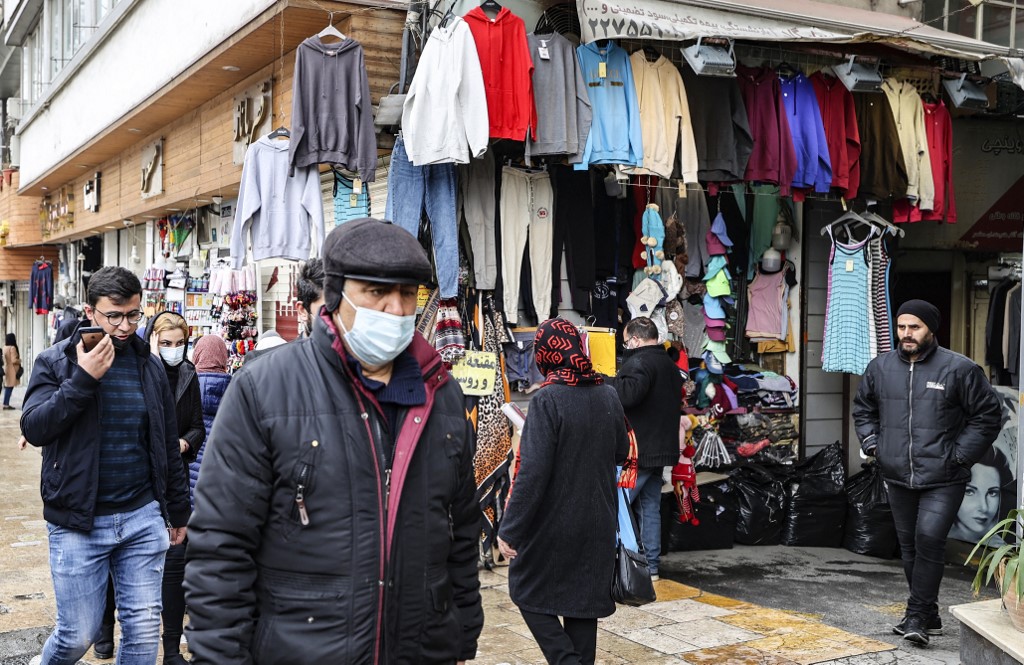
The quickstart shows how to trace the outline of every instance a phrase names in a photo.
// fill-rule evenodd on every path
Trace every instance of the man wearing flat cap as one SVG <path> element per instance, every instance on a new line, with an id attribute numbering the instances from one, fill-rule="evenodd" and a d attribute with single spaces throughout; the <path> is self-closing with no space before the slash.
<path id="1" fill-rule="evenodd" d="M 339 663 L 395 664 L 454 663 L 474 659 L 483 620 L 477 570 L 480 515 L 475 498 L 473 430 L 466 417 L 462 391 L 446 371 L 438 354 L 415 330 L 417 285 L 431 279 L 431 263 L 413 235 L 390 223 L 367 218 L 348 222 L 330 232 L 323 246 L 325 304 L 314 321 L 312 337 L 285 346 L 239 374 L 226 393 L 206 446 L 204 464 L 196 487 L 185 582 L 190 616 L 188 639 L 195 663 L 261 665 Z"/>
<path id="2" fill-rule="evenodd" d="M 876 457 L 887 486 L 889 500 L 899 538 L 902 559 L 910 591 L 905 616 L 892 630 L 916 645 L 927 646 L 930 636 L 943 634 L 938 605 L 938 593 L 943 574 L 945 541 L 962 501 L 972 466 L 988 452 L 1001 427 L 1001 408 L 997 395 L 979 366 L 966 357 L 939 346 L 935 336 L 941 321 L 939 309 L 924 300 L 909 300 L 899 308 L 896 327 L 899 343 L 897 348 L 870 361 L 855 396 L 853 416 L 863 452 Z"/>

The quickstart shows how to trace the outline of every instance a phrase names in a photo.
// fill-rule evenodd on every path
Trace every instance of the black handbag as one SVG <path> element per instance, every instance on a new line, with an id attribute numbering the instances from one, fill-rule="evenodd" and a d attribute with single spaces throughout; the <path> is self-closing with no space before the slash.
<path id="1" fill-rule="evenodd" d="M 613 600 L 617 603 L 635 607 L 641 606 L 656 601 L 656 595 L 648 566 L 646 557 L 634 517 L 630 509 L 630 522 L 637 537 L 638 551 L 634 551 L 628 548 L 617 537 L 615 568 L 611 591 Z M 626 506 L 628 511 L 629 502 L 627 497 Z M 619 530 L 617 525 L 616 531 L 618 536 Z"/>

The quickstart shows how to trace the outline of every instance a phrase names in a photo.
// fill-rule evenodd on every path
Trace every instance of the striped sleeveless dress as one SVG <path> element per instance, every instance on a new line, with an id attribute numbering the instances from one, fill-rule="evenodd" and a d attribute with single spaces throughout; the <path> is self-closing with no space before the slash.
<path id="1" fill-rule="evenodd" d="M 867 249 L 874 232 L 865 240 L 849 245 L 841 243 L 833 237 L 829 268 L 829 278 L 822 360 L 822 371 L 862 374 L 872 357 L 871 342 L 874 332 L 870 284 L 870 268 Z"/>

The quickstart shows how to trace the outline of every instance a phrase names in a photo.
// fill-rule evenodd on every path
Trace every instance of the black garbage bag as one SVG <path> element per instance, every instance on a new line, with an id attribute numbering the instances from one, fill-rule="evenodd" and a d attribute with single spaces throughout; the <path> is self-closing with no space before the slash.
<path id="1" fill-rule="evenodd" d="M 899 549 L 897 533 L 880 467 L 875 461 L 862 466 L 864 470 L 851 477 L 847 483 L 848 502 L 846 531 L 843 541 L 843 547 L 854 553 L 883 558 L 892 558 L 898 555 Z"/>
<path id="2" fill-rule="evenodd" d="M 663 493 L 662 498 L 662 518 L 663 552 L 732 549 L 734 542 L 734 535 L 738 514 L 734 492 L 727 480 L 699 485 L 700 501 L 693 504 L 694 513 L 699 523 L 680 523 L 678 504 L 674 493 Z"/>
<path id="3" fill-rule="evenodd" d="M 782 529 L 785 516 L 785 496 L 784 474 L 756 464 L 749 464 L 735 470 L 730 477 L 729 483 L 736 498 L 738 509 L 738 520 L 736 524 L 735 537 L 736 542 L 746 545 L 778 545 L 781 541 Z"/>
<path id="4" fill-rule="evenodd" d="M 795 466 L 793 479 L 787 484 L 787 511 L 782 536 L 782 544 L 790 546 L 823 547 L 838 547 L 842 546 L 847 507 L 847 497 L 845 487 L 845 473 L 841 444 L 837 441 Z"/>

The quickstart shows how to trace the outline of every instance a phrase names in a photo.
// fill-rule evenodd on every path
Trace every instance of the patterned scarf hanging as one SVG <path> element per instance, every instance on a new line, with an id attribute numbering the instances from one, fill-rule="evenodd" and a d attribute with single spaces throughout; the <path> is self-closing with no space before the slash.
<path id="1" fill-rule="evenodd" d="M 546 379 L 542 386 L 557 384 L 571 386 L 600 385 L 605 380 L 594 371 L 591 361 L 584 351 L 579 330 L 570 322 L 560 317 L 547 320 L 538 327 L 534 342 L 537 366 Z"/>

